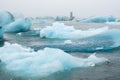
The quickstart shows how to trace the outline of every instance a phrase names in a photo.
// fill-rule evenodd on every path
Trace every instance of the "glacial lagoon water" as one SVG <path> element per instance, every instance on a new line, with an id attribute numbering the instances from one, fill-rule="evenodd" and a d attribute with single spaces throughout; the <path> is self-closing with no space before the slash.
<path id="1" fill-rule="evenodd" d="M 12 74 L 14 73 L 10 73 L 4 70 L 5 63 L 1 63 L 0 75 L 0 79 L 3 80 L 119 80 L 120 78 L 119 73 L 120 75 L 119 65 L 120 67 L 120 60 L 119 55 L 120 57 L 119 39 L 119 32 L 113 30 L 112 33 L 112 34 L 110 34 L 112 32 L 107 33 L 110 35 L 103 35 L 103 34 L 92 37 L 81 39 L 74 39 L 66 43 L 63 43 L 67 40 L 65 39 L 45 39 L 38 37 L 40 35 L 33 35 L 34 31 L 31 31 L 17 34 L 13 33 L 6 33 L 4 34 L 5 42 L 14 43 L 15 43 L 19 44 L 23 46 L 30 47 L 36 51 L 37 51 L 46 47 L 54 48 L 58 48 L 63 50 L 71 55 L 75 57 L 82 58 L 86 58 L 91 55 L 91 54 L 96 53 L 96 56 L 100 57 L 104 57 L 108 59 L 110 61 L 101 64 L 97 64 L 97 65 L 93 67 L 81 68 L 75 68 L 68 70 L 63 71 L 59 71 L 48 76 L 44 77 L 30 77 L 32 76 L 26 77 L 19 77 Z M 80 29 L 85 30 L 91 28 L 98 28 L 102 27 L 107 26 L 111 29 L 116 28 L 114 29 L 119 29 L 119 25 L 102 24 L 84 23 L 69 22 L 65 22 L 66 25 L 71 25 L 75 26 L 76 29 Z M 43 25 L 42 28 L 44 27 Z M 115 31 L 115 34 L 113 34 L 114 33 Z M 117 34 L 117 38 L 116 36 Z M 116 41 L 116 45 L 115 43 Z M 1 44 L 2 46 L 2 43 Z"/>

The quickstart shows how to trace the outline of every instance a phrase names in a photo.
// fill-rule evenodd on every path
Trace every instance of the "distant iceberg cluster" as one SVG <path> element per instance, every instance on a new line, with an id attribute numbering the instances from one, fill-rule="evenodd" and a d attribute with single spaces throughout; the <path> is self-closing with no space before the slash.
<path id="1" fill-rule="evenodd" d="M 62 23 L 60 23 L 56 22 L 55 24 L 54 22 L 52 26 L 47 26 L 49 27 L 43 28 L 40 32 L 40 37 L 43 38 L 52 38 L 67 39 L 77 39 L 84 38 L 92 36 L 99 34 L 108 30 L 108 27 L 105 27 L 97 29 L 92 29 L 84 31 L 82 30 L 78 30 L 76 29 L 72 26 L 67 26 Z"/>
<path id="2" fill-rule="evenodd" d="M 51 48 L 45 48 L 42 50 L 38 50 L 40 51 L 35 52 L 30 48 L 26 48 L 20 45 L 16 44 L 5 43 L 4 47 L 1 47 L 0 50 L 1 61 L 6 64 L 5 66 L 6 70 L 14 72 L 15 75 L 20 76 L 26 76 L 24 77 L 31 76 L 40 76 L 42 77 L 47 76 L 53 73 L 60 71 L 68 70 L 73 68 L 82 67 L 86 67 L 95 66 L 97 64 L 102 63 L 107 61 L 109 60 L 103 57 L 101 58 L 96 57 L 95 54 L 92 55 L 87 58 L 78 58 L 70 55 L 59 49 Z"/>
<path id="3" fill-rule="evenodd" d="M 69 17 L 63 16 L 57 16 L 55 19 L 55 21 L 69 21 Z"/>
<path id="4" fill-rule="evenodd" d="M 79 22 L 90 23 L 100 23 L 111 22 L 115 22 L 116 20 L 116 18 L 112 16 L 107 16 L 109 17 L 105 16 L 106 17 L 102 16 L 93 16 L 95 17 L 91 17 L 86 19 L 79 20 Z"/>

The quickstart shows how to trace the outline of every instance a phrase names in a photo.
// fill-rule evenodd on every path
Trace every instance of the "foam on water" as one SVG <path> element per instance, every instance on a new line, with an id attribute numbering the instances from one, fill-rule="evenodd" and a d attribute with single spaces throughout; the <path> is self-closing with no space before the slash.
<path id="1" fill-rule="evenodd" d="M 72 26 L 67 26 L 62 23 L 56 23 L 58 22 L 54 23 L 53 22 L 53 26 L 49 26 L 45 28 L 40 31 L 40 37 L 45 38 L 52 38 L 67 39 L 79 39 L 88 37 L 96 35 L 104 32 L 108 30 L 108 27 L 105 27 L 97 29 L 90 29 L 85 31 L 81 30 L 77 30 Z"/>
<path id="2" fill-rule="evenodd" d="M 17 76 L 25 76 L 25 77 L 29 76 L 29 77 L 33 76 L 37 76 L 44 77 L 53 73 L 60 71 L 68 70 L 73 68 L 82 67 L 86 67 L 95 66 L 97 64 L 102 63 L 106 61 L 107 61 L 107 59 L 102 57 L 103 58 L 99 58 L 95 56 L 95 54 L 92 55 L 87 58 L 78 58 L 71 55 L 59 49 L 51 48 L 45 48 L 42 50 L 38 50 L 40 51 L 35 52 L 30 48 L 26 48 L 22 46 L 17 44 L 13 44 L 5 43 L 4 47 L 1 47 L 0 50 L 0 57 L 2 62 L 6 64 L 5 69 L 6 70 L 12 72 Z"/>

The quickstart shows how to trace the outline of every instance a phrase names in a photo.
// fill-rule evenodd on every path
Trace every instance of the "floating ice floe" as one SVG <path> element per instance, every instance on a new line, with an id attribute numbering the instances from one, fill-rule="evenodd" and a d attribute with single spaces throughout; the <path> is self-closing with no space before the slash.
<path id="1" fill-rule="evenodd" d="M 31 20 L 28 18 L 20 18 L 22 19 L 18 19 L 11 23 L 5 26 L 4 29 L 5 32 L 22 32 L 29 31 L 32 23 L 31 24 Z"/>
<path id="2" fill-rule="evenodd" d="M 95 54 L 92 55 L 87 58 L 81 58 L 75 57 L 59 49 L 51 48 L 45 48 L 42 50 L 38 50 L 40 51 L 35 52 L 30 48 L 26 48 L 22 46 L 17 44 L 13 44 L 5 43 L 5 45 L 4 46 L 0 48 L 0 57 L 2 62 L 6 64 L 5 66 L 5 70 L 6 70 L 12 73 L 12 72 L 17 76 L 33 77 L 37 76 L 44 77 L 56 72 L 60 71 L 69 70 L 73 68 L 83 67 L 87 67 L 94 66 L 97 64 L 99 64 L 107 61 L 109 59 L 107 59 L 103 57 L 99 58 L 95 56 Z"/>
<path id="3" fill-rule="evenodd" d="M 109 17 L 105 16 L 107 17 L 101 16 L 93 16 L 95 17 L 86 18 L 88 19 L 79 20 L 80 22 L 91 23 L 100 23 L 111 22 L 115 22 L 116 20 L 116 18 L 112 16 L 107 16 Z"/>
<path id="4" fill-rule="evenodd" d="M 74 39 L 78 38 L 76 39 L 84 38 L 92 36 L 99 34 L 108 30 L 108 27 L 106 27 L 95 29 L 90 29 L 85 31 L 83 30 L 78 30 L 76 29 L 72 26 L 67 26 L 62 23 L 56 23 L 58 22 L 52 24 L 54 25 L 50 26 L 49 26 L 45 28 L 41 29 L 40 33 L 40 37 L 43 38 L 52 38 L 67 39 Z"/>

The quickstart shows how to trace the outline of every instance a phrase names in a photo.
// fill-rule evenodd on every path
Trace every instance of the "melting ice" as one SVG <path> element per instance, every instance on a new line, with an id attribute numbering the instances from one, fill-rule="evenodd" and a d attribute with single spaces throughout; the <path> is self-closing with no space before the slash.
<path id="1" fill-rule="evenodd" d="M 99 58 L 95 56 L 95 54 L 92 55 L 87 58 L 81 58 L 75 57 L 59 49 L 51 48 L 45 48 L 42 50 L 38 50 L 40 51 L 35 52 L 30 48 L 26 48 L 22 46 L 17 44 L 13 44 L 5 43 L 5 46 L 0 48 L 0 57 L 2 62 L 6 64 L 5 69 L 8 71 L 14 72 L 17 76 L 26 76 L 24 77 L 31 76 L 42 76 L 40 77 L 46 76 L 59 71 L 62 71 L 74 68 L 81 67 L 86 67 L 95 66 L 97 64 L 102 63 L 106 61 L 107 61 L 107 59 L 102 57 L 103 58 Z"/>

